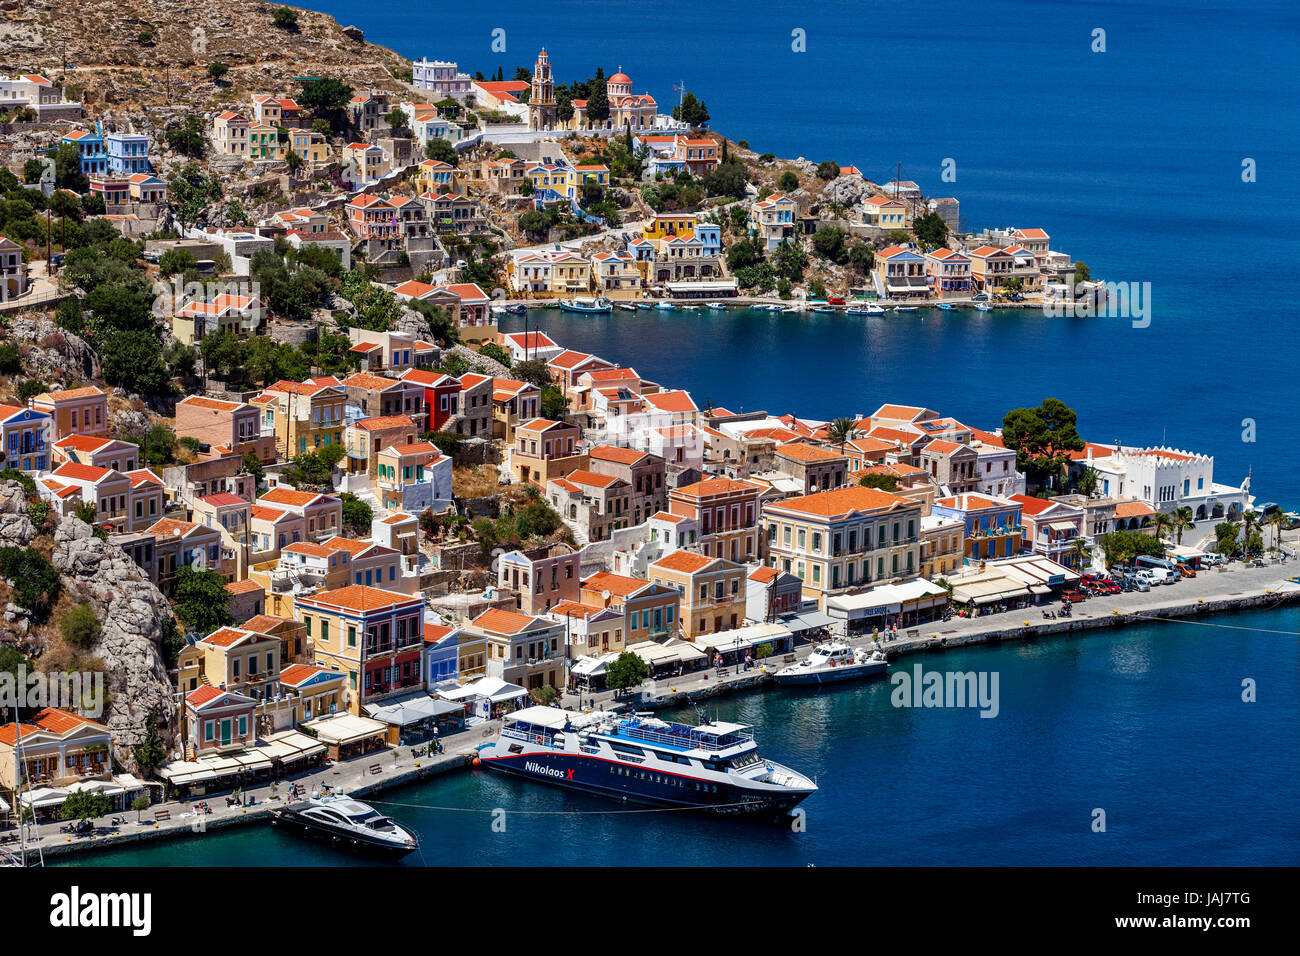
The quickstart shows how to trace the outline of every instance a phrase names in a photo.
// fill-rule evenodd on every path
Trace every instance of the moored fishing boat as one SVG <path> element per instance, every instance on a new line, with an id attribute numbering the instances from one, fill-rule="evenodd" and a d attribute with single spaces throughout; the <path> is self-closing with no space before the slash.
<path id="1" fill-rule="evenodd" d="M 593 314 L 606 313 L 612 312 L 613 308 L 610 300 L 602 298 L 584 298 L 574 297 L 570 299 L 563 299 L 559 300 L 559 306 L 562 311 Z"/>
<path id="2" fill-rule="evenodd" d="M 939 303 L 937 306 L 938 309 L 944 311 L 954 311 L 955 307 L 949 303 Z"/>
<path id="3" fill-rule="evenodd" d="M 696 809 L 716 814 L 775 817 L 787 812 L 818 789 L 808 777 L 759 756 L 752 736 L 745 725 L 711 721 L 695 726 L 667 722 L 650 716 L 568 712 L 554 707 L 534 706 L 509 714 L 496 740 L 479 748 L 479 758 L 486 767 L 547 782 L 636 802 Z"/>
<path id="4" fill-rule="evenodd" d="M 523 314 L 527 312 L 527 308 L 525 305 L 516 303 L 505 307 L 507 312 L 513 314 Z"/>
<path id="5" fill-rule="evenodd" d="M 665 311 L 672 311 L 677 309 L 677 306 L 670 302 L 665 301 L 657 303 L 656 308 Z"/>
<path id="6" fill-rule="evenodd" d="M 728 307 L 725 303 L 717 301 L 712 301 L 705 304 L 709 309 L 718 310 L 724 310 Z"/>
<path id="7" fill-rule="evenodd" d="M 884 314 L 887 310 L 878 304 L 870 303 L 866 306 L 866 313 L 875 315 Z"/>
<path id="8" fill-rule="evenodd" d="M 986 302 L 976 302 L 974 308 L 978 311 L 985 312 L 989 312 L 993 311 L 993 306 Z"/>
<path id="9" fill-rule="evenodd" d="M 625 311 L 636 312 L 638 308 L 634 305 L 626 303 L 617 303 L 617 309 Z"/>

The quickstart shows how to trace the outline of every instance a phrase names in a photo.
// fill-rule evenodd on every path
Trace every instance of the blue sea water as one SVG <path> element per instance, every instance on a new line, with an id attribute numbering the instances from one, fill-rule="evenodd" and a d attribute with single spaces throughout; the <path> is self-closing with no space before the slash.
<path id="1" fill-rule="evenodd" d="M 1300 644 L 1300 610 L 1250 612 L 1216 618 L 1217 627 L 1171 621 L 1071 638 L 981 647 L 903 659 L 894 669 L 984 671 L 998 674 L 999 713 L 982 719 L 975 710 L 898 708 L 891 704 L 892 686 L 884 680 L 819 690 L 781 689 L 707 701 L 708 716 L 752 724 L 763 754 L 815 777 L 821 789 L 805 802 L 806 832 L 677 812 L 625 813 L 619 803 L 477 768 L 386 792 L 373 802 L 422 834 L 422 850 L 402 865 L 1279 865 L 1300 863 L 1300 827 L 1295 814 L 1295 783 L 1300 777 Z M 337 865 L 348 858 L 261 824 L 68 861 L 76 865 Z M 1258 682 L 1258 703 L 1242 702 L 1242 679 Z M 492 828 L 496 807 L 506 809 L 504 833 Z M 1105 833 L 1092 830 L 1097 809 L 1105 812 Z"/>
<path id="2" fill-rule="evenodd" d="M 1098 279 L 1151 283 L 1152 323 L 1135 329 L 1129 320 L 918 314 L 875 322 L 829 317 L 618 315 L 608 320 L 545 314 L 541 325 L 569 346 L 592 351 L 721 404 L 825 418 L 873 409 L 886 400 L 927 405 L 981 427 L 998 425 L 1005 411 L 1056 395 L 1078 409 L 1083 434 L 1093 441 L 1170 444 L 1216 455 L 1216 480 L 1237 484 L 1250 471 L 1260 498 L 1300 506 L 1300 447 L 1295 442 L 1294 264 L 1300 256 L 1294 216 L 1300 205 L 1299 6 L 1279 1 L 1248 5 L 1203 0 L 1121 3 L 1046 0 L 885 0 L 869 3 L 756 0 L 743 4 L 559 0 L 543 4 L 418 5 L 392 0 L 312 0 L 309 5 L 363 28 L 367 38 L 410 56 L 457 60 L 464 71 L 511 75 L 546 46 L 558 83 L 622 69 L 667 107 L 682 83 L 708 103 L 712 127 L 761 151 L 855 165 L 877 183 L 892 179 L 897 165 L 929 195 L 955 195 L 967 229 L 1004 225 L 1046 228 L 1055 247 L 1087 262 Z M 1258 181 L 1242 182 L 1242 162 L 1254 159 Z M 940 180 L 944 159 L 956 161 L 956 182 Z M 493 29 L 505 30 L 506 52 L 492 52 Z M 793 30 L 805 30 L 806 53 L 792 52 Z M 1105 30 L 1105 53 L 1092 52 L 1095 29 Z M 1252 419 L 1256 441 L 1242 439 Z"/>
<path id="3" fill-rule="evenodd" d="M 1292 284 L 1297 259 L 1299 8 L 1287 3 L 1074 3 L 1031 0 L 705 4 L 683 0 L 434 5 L 384 0 L 314 0 L 310 4 L 408 56 L 458 60 L 463 70 L 511 74 L 546 45 L 560 83 L 621 68 L 665 105 L 681 81 L 708 103 L 713 127 L 762 151 L 856 165 L 877 182 L 892 179 L 896 164 L 928 194 L 958 196 L 965 226 L 1040 226 L 1099 278 L 1152 283 L 1153 321 L 1142 330 L 1121 319 L 1049 319 L 1030 313 L 850 317 L 646 312 L 590 318 L 540 310 L 529 318 L 567 346 L 594 352 L 722 405 L 823 418 L 872 410 L 885 400 L 929 405 L 977 426 L 998 425 L 1005 410 L 1057 395 L 1077 408 L 1086 438 L 1193 448 L 1216 455 L 1216 479 L 1236 484 L 1249 470 L 1260 498 L 1300 506 Z M 1215 617 L 1213 627 L 1168 622 L 1068 639 L 955 651 L 919 659 L 927 667 L 998 671 L 1002 701 L 997 720 L 966 711 L 894 709 L 883 682 L 816 693 L 751 694 L 713 701 L 710 713 L 754 724 L 767 755 L 818 777 L 805 833 L 677 814 L 609 815 L 606 801 L 472 771 L 384 795 L 394 814 L 423 832 L 425 849 L 407 864 L 1297 864 L 1300 856 L 1294 797 L 1299 782 L 1300 610 Z M 337 864 L 334 854 L 267 830 L 229 831 L 74 862 L 134 865 Z M 493 833 L 485 811 L 515 810 L 504 834 Z M 1259 681 L 1259 703 L 1241 702 L 1241 681 Z M 791 52 L 793 29 L 806 30 L 807 53 Z M 506 29 L 506 53 L 490 50 L 493 29 Z M 1258 181 L 1242 182 L 1243 159 L 1256 160 Z M 956 182 L 940 181 L 941 163 L 956 160 Z M 1094 809 L 1106 811 L 1107 832 L 1091 832 Z M 1106 53 L 1090 51 L 1096 28 L 1106 30 Z M 1242 441 L 1245 418 L 1255 421 L 1257 441 Z"/>

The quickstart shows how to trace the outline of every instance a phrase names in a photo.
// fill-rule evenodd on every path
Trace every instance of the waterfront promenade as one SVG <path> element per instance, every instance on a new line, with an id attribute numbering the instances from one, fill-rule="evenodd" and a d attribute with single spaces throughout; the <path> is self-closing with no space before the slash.
<path id="1" fill-rule="evenodd" d="M 1075 606 L 1070 618 L 1045 619 L 1039 607 L 927 623 L 898 632 L 898 639 L 880 644 L 893 663 L 913 654 L 997 641 L 1069 638 L 1096 628 L 1165 620 L 1173 639 L 1178 629 L 1211 625 L 1231 627 L 1214 616 L 1223 611 L 1272 608 L 1300 601 L 1300 586 L 1286 579 L 1300 574 L 1300 561 L 1265 561 L 1263 568 L 1237 561 L 1220 569 L 1203 570 L 1195 577 L 1150 590 L 1089 599 Z M 268 825 L 270 811 L 280 805 L 290 782 L 310 788 L 325 783 L 361 797 L 469 766 L 474 750 L 497 733 L 499 720 L 443 737 L 444 754 L 414 758 L 410 747 L 381 751 L 313 770 L 275 782 L 247 788 L 243 793 L 247 806 L 226 807 L 226 793 L 193 800 L 159 802 L 138 816 L 131 810 L 118 815 L 126 822 L 114 827 L 103 817 L 92 835 L 77 838 L 61 832 L 59 821 L 29 828 L 28 862 L 38 859 L 36 836 L 47 860 L 80 850 L 120 847 L 144 840 L 199 835 L 208 831 L 245 824 Z M 722 694 L 759 689 L 776 690 L 772 674 L 787 663 L 785 658 L 774 658 L 750 668 L 729 667 L 721 677 L 714 668 L 647 683 L 621 698 L 610 691 L 564 695 L 559 702 L 568 709 L 652 709 L 684 705 Z M 211 813 L 196 816 L 194 804 L 207 801 Z M 859 647 L 870 643 L 870 634 L 851 641 Z M 801 645 L 794 656 L 805 657 L 812 646 Z M 1284 540 L 1292 544 L 1299 535 L 1288 534 Z M 14 852 L 17 843 L 7 843 L 5 849 Z"/>

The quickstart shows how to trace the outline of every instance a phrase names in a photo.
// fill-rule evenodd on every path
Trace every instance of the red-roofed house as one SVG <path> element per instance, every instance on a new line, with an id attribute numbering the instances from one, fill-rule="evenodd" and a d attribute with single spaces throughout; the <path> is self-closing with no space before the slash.
<path id="1" fill-rule="evenodd" d="M 544 489 L 551 480 L 588 467 L 588 457 L 582 446 L 582 431 L 576 425 L 539 418 L 517 425 L 515 439 L 509 450 L 509 470 L 519 481 Z"/>
<path id="2" fill-rule="evenodd" d="M 677 589 L 682 595 L 679 626 L 682 634 L 687 640 L 694 640 L 697 635 L 738 628 L 746 618 L 745 567 L 738 563 L 685 550 L 676 550 L 649 564 L 646 577 L 654 583 Z"/>
<path id="3" fill-rule="evenodd" d="M 627 482 L 617 478 L 579 469 L 565 476 L 551 479 L 546 486 L 546 495 L 552 506 L 572 529 L 581 543 L 608 539 L 615 530 L 631 527 L 630 497 L 631 487 Z"/>
<path id="4" fill-rule="evenodd" d="M 0 794 L 12 808 L 20 805 L 20 788 L 24 791 L 40 787 L 58 787 L 91 780 L 108 780 L 112 769 L 110 755 L 112 741 L 108 726 L 59 708 L 47 707 L 26 718 L 21 724 L 11 721 L 0 726 Z M 42 819 L 58 807 L 36 808 L 38 819 Z"/>
<path id="5" fill-rule="evenodd" d="M 316 663 L 346 672 L 348 693 L 347 710 L 360 716 L 362 706 L 408 691 L 421 685 L 423 648 L 422 618 L 423 598 L 361 585 L 348 586 L 298 597 L 294 615 L 306 624 L 308 639 L 313 642 Z"/>

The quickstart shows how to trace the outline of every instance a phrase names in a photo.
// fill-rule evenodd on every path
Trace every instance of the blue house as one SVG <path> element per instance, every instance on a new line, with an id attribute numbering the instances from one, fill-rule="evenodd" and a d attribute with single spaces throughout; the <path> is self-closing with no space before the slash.
<path id="1" fill-rule="evenodd" d="M 436 685 L 444 681 L 457 680 L 459 675 L 459 630 L 427 622 L 423 626 L 425 661 L 426 687 L 432 691 Z"/>
<path id="2" fill-rule="evenodd" d="M 4 467 L 27 473 L 44 471 L 49 468 L 49 437 L 52 421 L 51 415 L 43 411 L 19 406 L 0 405 L 0 447 L 4 447 Z"/>
<path id="3" fill-rule="evenodd" d="M 73 143 L 81 149 L 81 172 L 87 176 L 101 175 L 107 172 L 107 158 L 101 129 L 97 127 L 96 131 L 84 130 L 74 130 L 61 137 L 61 144 Z"/>
<path id="4" fill-rule="evenodd" d="M 104 146 L 107 159 L 107 168 L 111 174 L 123 176 L 150 172 L 148 139 L 144 135 L 128 133 L 112 133 L 104 138 Z"/>
<path id="5" fill-rule="evenodd" d="M 702 244 L 702 257 L 721 257 L 722 251 L 721 226 L 715 223 L 697 222 L 695 234 Z"/>
<path id="6" fill-rule="evenodd" d="M 1023 545 L 1022 510 L 1020 503 L 1009 499 L 973 493 L 968 493 L 936 499 L 931 508 L 931 515 L 954 518 L 965 523 L 966 563 L 976 563 L 982 560 L 1011 557 L 1020 553 Z"/>

